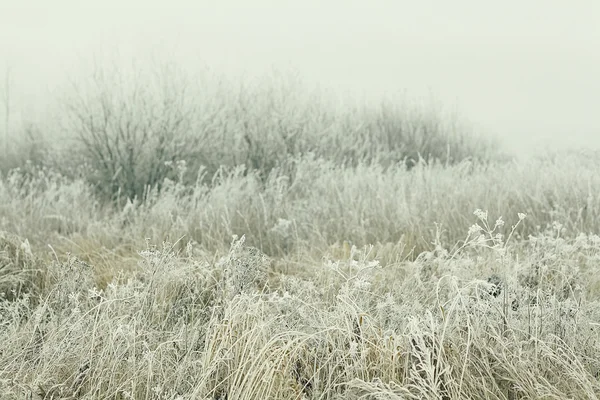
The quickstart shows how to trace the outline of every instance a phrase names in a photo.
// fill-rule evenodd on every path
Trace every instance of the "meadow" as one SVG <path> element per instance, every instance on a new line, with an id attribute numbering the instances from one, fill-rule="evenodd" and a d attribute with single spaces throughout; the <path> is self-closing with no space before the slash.
<path id="1" fill-rule="evenodd" d="M 27 125 L 17 133 L 0 165 L 0 398 L 11 399 L 594 399 L 600 394 L 600 249 L 600 156 L 592 152 L 563 152 L 518 160 L 502 152 L 497 142 L 478 136 L 439 110 L 384 99 L 380 105 L 338 104 L 321 92 L 304 90 L 300 81 L 270 77 L 253 85 L 210 79 L 191 81 L 167 67 L 160 71 L 97 71 L 62 99 L 61 118 L 53 125 Z M 58 130 L 69 138 L 55 141 Z"/>

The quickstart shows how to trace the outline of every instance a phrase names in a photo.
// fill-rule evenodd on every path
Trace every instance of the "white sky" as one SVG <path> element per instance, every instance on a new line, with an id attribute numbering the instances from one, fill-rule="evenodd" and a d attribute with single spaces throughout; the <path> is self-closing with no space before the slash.
<path id="1" fill-rule="evenodd" d="M 338 90 L 356 92 L 374 100 L 386 93 L 406 92 L 408 98 L 433 97 L 449 108 L 458 108 L 460 115 L 478 129 L 505 137 L 512 148 L 535 153 L 542 144 L 557 148 L 573 145 L 600 148 L 600 0 L 504 0 L 499 2 L 470 0 L 409 1 L 405 0 L 244 0 L 148 1 L 128 0 L 0 0 L 0 72 L 8 65 L 12 68 L 15 94 L 21 110 L 51 100 L 45 89 L 60 86 L 68 73 L 99 52 L 109 53 L 118 48 L 124 58 L 151 53 L 178 61 L 188 67 L 204 64 L 227 74 L 268 72 L 271 67 L 296 70 L 307 81 Z"/>

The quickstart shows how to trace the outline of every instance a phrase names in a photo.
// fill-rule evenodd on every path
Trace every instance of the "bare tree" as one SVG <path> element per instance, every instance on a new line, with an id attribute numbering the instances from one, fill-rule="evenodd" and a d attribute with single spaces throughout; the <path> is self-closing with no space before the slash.
<path id="1" fill-rule="evenodd" d="M 189 80 L 171 65 L 164 65 L 160 68 L 152 70 L 142 68 L 125 70 L 114 67 L 97 67 L 85 86 L 76 84 L 72 96 L 65 103 L 70 126 L 82 148 L 82 156 L 91 168 L 89 177 L 102 192 L 113 197 L 118 193 L 127 198 L 143 197 L 149 187 L 159 186 L 174 171 L 170 166 L 174 162 L 193 159 L 197 161 L 200 156 L 201 137 L 194 131 L 194 123 L 199 111 L 195 103 Z"/>

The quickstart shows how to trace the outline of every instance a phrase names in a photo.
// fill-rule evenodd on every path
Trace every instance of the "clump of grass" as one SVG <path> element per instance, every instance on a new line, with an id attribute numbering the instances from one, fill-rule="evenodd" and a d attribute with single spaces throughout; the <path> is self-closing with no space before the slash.
<path id="1" fill-rule="evenodd" d="M 45 278 L 44 274 L 45 270 L 43 264 L 33 253 L 28 240 L 4 231 L 0 231 L 0 300 L 13 301 L 27 294 L 33 296 L 39 293 L 43 287 Z"/>
<path id="2" fill-rule="evenodd" d="M 0 179 L 0 199 L 2 206 L 0 210 L 2 221 L 1 229 L 8 231 L 29 239 L 33 245 L 46 241 L 51 236 L 59 236 L 68 237 L 74 234 L 85 232 L 91 226 L 98 225 L 106 211 L 106 207 L 102 206 L 94 196 L 90 186 L 80 179 L 71 179 L 50 168 L 36 166 L 28 163 L 26 168 L 18 168 L 10 171 Z"/>

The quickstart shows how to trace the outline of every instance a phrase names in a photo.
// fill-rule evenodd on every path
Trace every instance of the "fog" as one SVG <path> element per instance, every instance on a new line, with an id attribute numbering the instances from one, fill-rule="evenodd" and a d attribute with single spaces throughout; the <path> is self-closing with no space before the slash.
<path id="1" fill-rule="evenodd" d="M 157 59 L 173 60 L 190 69 L 204 65 L 229 76 L 264 74 L 273 69 L 296 72 L 308 84 L 332 89 L 341 96 L 358 96 L 372 101 L 399 94 L 417 101 L 430 98 L 454 110 L 478 132 L 501 136 L 510 149 L 520 154 L 535 154 L 545 147 L 558 149 L 575 146 L 600 148 L 599 114 L 600 107 L 600 3 L 596 0 L 541 0 L 489 2 L 470 0 L 438 1 L 371 0 L 367 1 L 337 0 L 153 1 L 52 1 L 0 0 L 0 72 L 10 68 L 13 120 L 29 115 L 42 114 L 68 76 L 95 56 L 119 53 L 122 60 L 151 55 Z"/>

